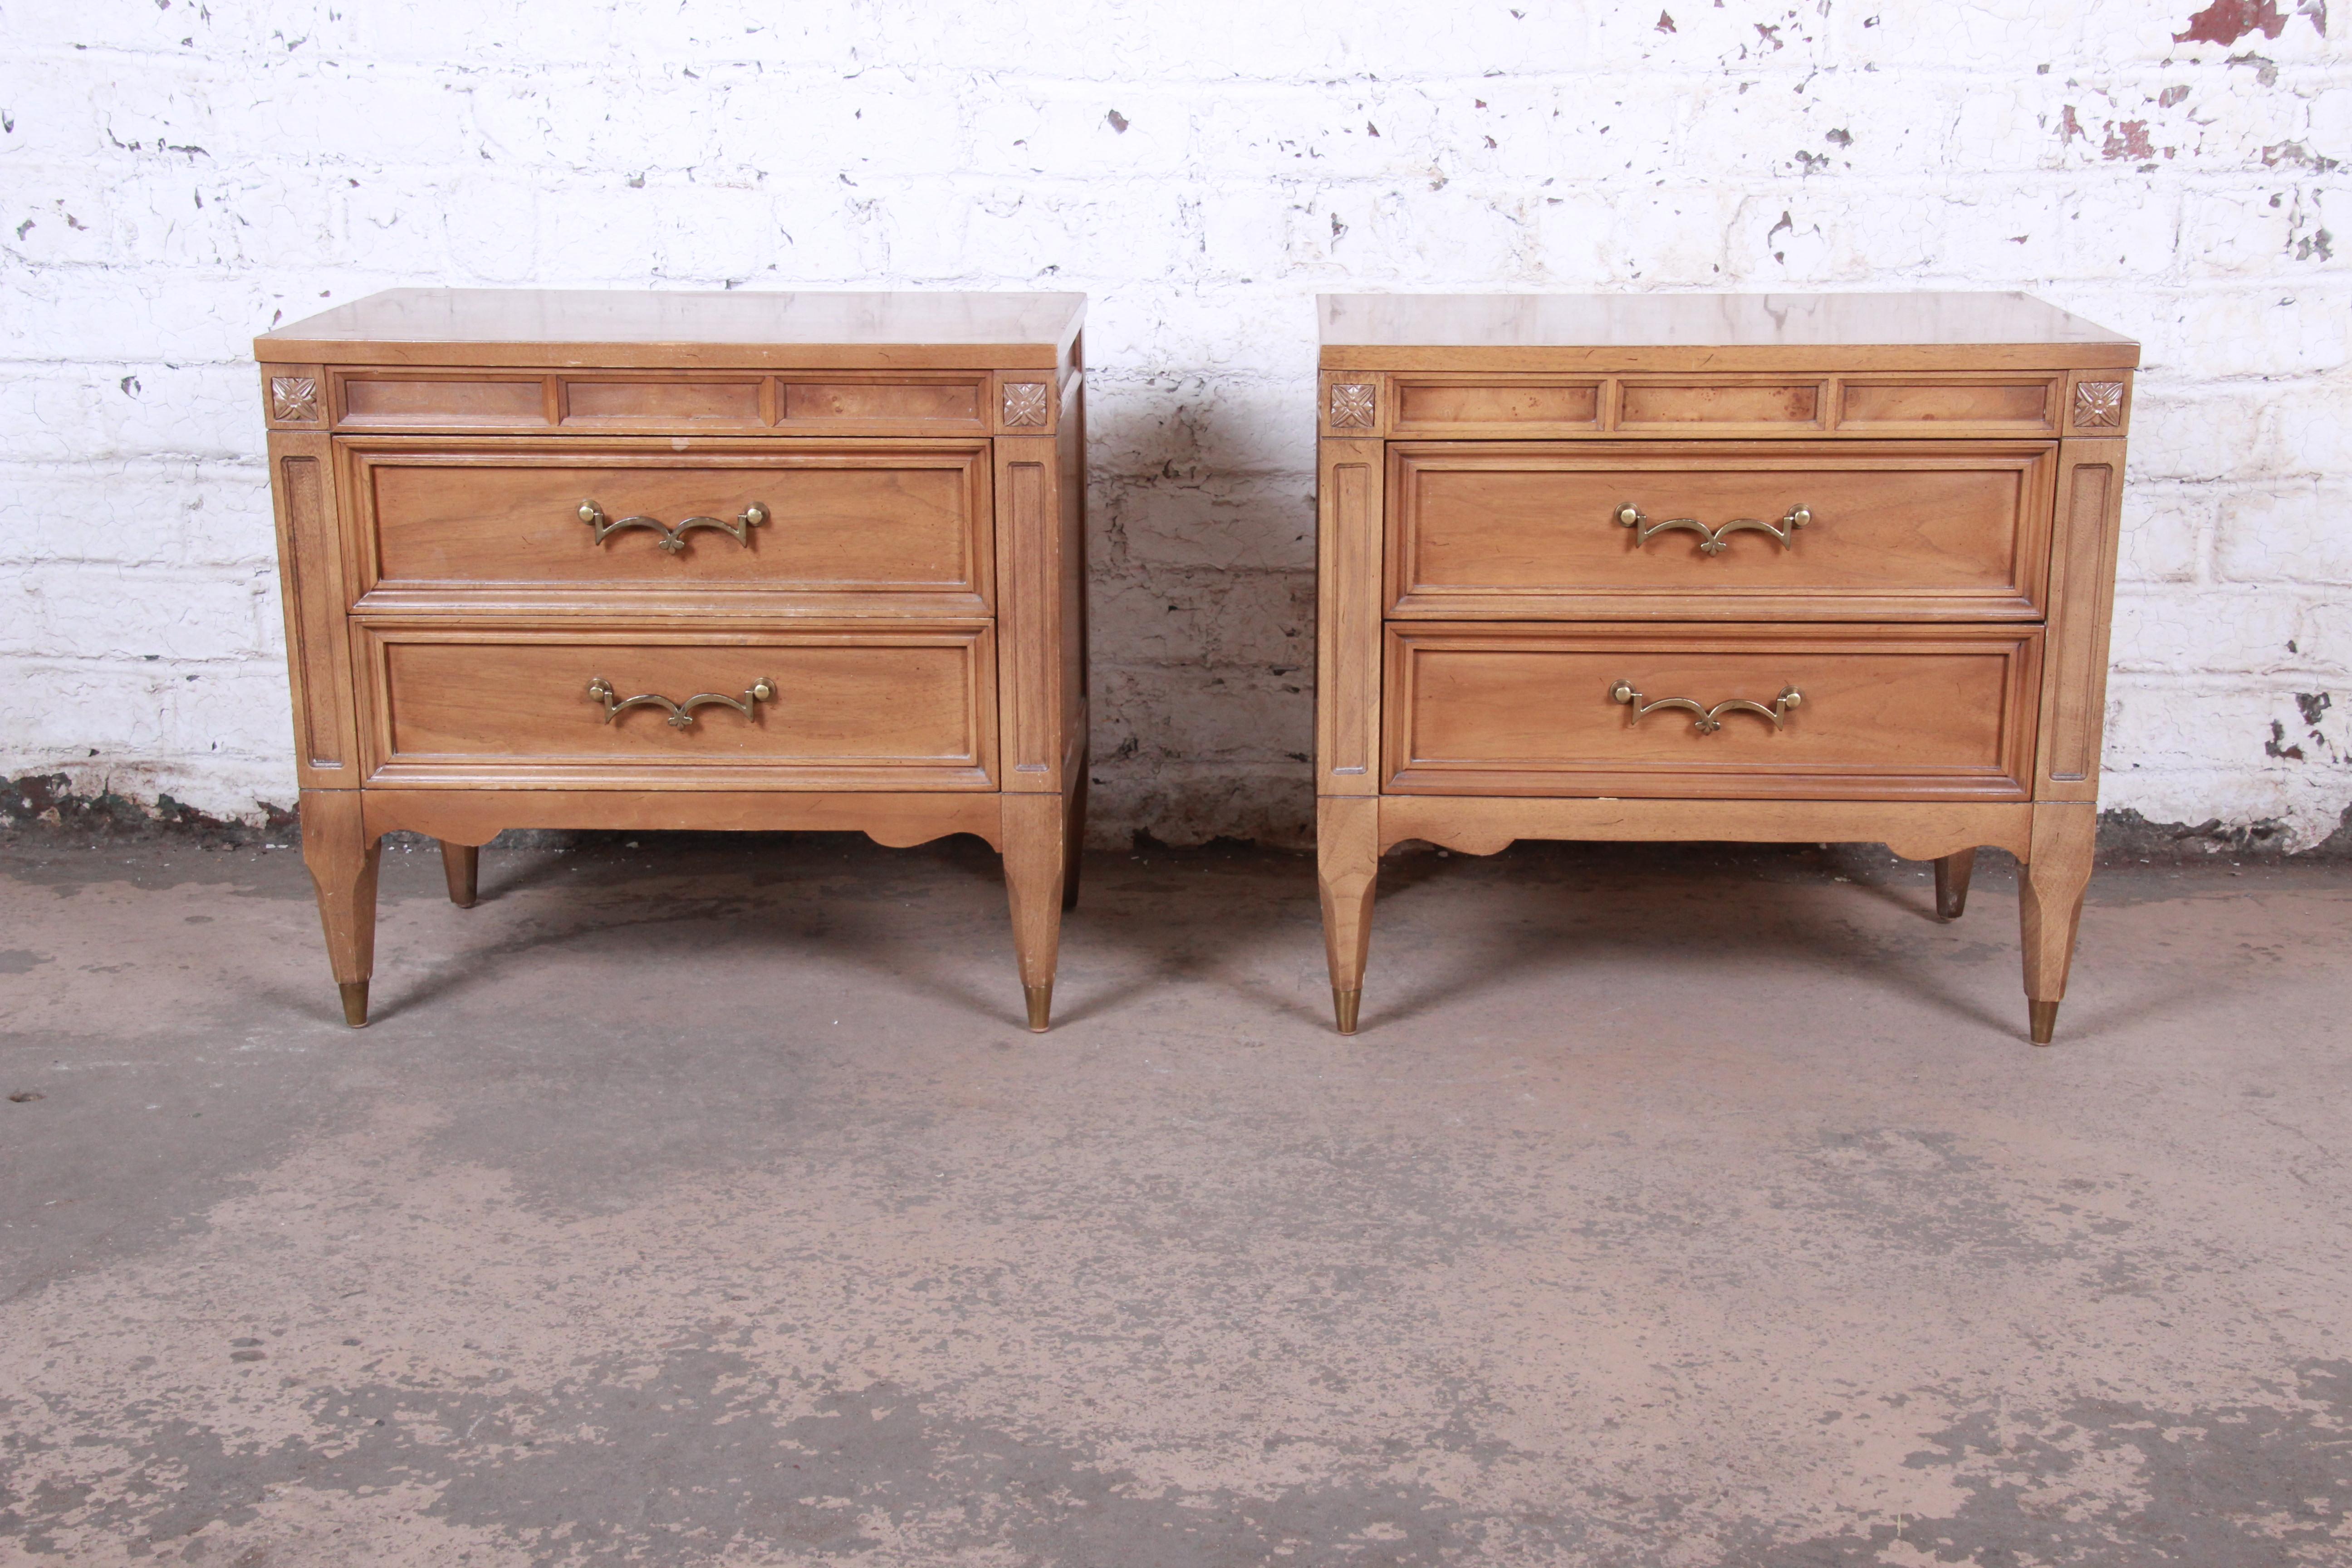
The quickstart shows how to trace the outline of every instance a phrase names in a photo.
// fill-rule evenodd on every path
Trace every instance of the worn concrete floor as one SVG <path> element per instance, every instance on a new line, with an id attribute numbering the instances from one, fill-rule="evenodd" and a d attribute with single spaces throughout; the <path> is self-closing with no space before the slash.
<path id="1" fill-rule="evenodd" d="M 1331 1034 L 1308 863 L 1242 850 L 1098 857 L 1066 942 L 1057 1028 L 1024 1032 L 994 865 L 968 844 L 898 852 L 832 837 L 486 851 L 481 907 L 451 909 L 432 851 L 387 854 L 374 1026 L 343 1029 L 296 856 L 168 844 L 0 851 L 0 1563 L 294 1564 L 1677 1564 L 2262 1565 L 2352 1562 L 2350 874 L 2342 866 L 2109 868 L 2097 878 L 2056 1047 L 2024 1045 L 2011 872 L 1990 852 L 1966 920 L 1937 922 L 1925 873 L 1877 852 L 1523 847 L 1487 862 L 1424 853 L 1390 865 L 1360 1037 Z"/>

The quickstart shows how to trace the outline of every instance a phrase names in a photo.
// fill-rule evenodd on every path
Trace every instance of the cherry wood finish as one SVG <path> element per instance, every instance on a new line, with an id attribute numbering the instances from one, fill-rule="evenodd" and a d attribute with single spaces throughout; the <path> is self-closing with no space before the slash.
<path id="1" fill-rule="evenodd" d="M 1336 1013 L 1345 1033 L 1358 1022 L 1380 854 L 1407 838 L 1492 854 L 1517 838 L 1872 840 L 1936 864 L 1937 913 L 1959 918 L 1979 846 L 2005 847 L 2025 864 L 2021 914 L 2032 1037 L 2051 1039 L 2090 866 L 2122 476 L 2137 344 L 2023 295 L 1855 296 L 1336 296 L 1321 301 L 1318 724 L 1318 865 Z"/>
<path id="2" fill-rule="evenodd" d="M 575 295 L 544 291 L 393 290 L 257 338 L 285 606 L 306 849 L 347 1022 L 367 1019 L 378 843 L 386 831 L 416 831 L 439 839 L 452 902 L 475 901 L 480 846 L 508 827 L 860 831 L 894 847 L 971 832 L 1003 852 L 1028 1023 L 1047 1026 L 1061 912 L 1075 900 L 1087 759 L 1081 295 Z"/>

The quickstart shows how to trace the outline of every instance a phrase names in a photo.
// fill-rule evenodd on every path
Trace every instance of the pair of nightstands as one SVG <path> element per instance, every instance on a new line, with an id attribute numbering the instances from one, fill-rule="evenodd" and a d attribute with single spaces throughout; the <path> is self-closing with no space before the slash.
<path id="1" fill-rule="evenodd" d="M 1339 1026 L 1356 1028 L 1379 855 L 1407 837 L 1487 854 L 1519 837 L 1874 840 L 1937 863 L 1939 906 L 1958 913 L 1975 847 L 1999 844 L 2023 859 L 2026 979 L 2035 1039 L 2050 1038 L 2089 868 L 2123 443 L 2137 345 L 2018 295 L 1335 298 L 1323 301 L 1318 737 L 1319 872 Z M 348 1021 L 365 1021 L 379 837 L 404 828 L 442 840 L 453 899 L 472 901 L 476 847 L 504 827 L 854 828 L 897 846 L 971 831 L 1003 851 L 1031 1026 L 1047 1024 L 1060 912 L 1075 896 L 1087 763 L 1079 296 L 549 294 L 420 290 L 380 295 L 259 338 L 288 622 L 306 845 Z"/>
<path id="2" fill-rule="evenodd" d="M 2021 859 L 2024 980 L 2034 1041 L 2051 1040 L 2092 861 L 2107 647 L 2135 343 L 2019 294 L 1333 298 L 1323 300 L 1317 779 L 1320 884 L 1335 1008 L 1343 1032 L 1357 1024 L 1380 854 L 1409 838 L 1487 855 L 1519 838 L 1875 842 L 1936 864 L 1939 910 L 1960 914 L 1977 847 L 1999 845 Z"/>
<path id="3" fill-rule="evenodd" d="M 405 829 L 440 839 L 453 900 L 472 902 L 478 847 L 504 828 L 851 829 L 898 847 L 971 832 L 1002 851 L 1030 1026 L 1047 1025 L 1062 910 L 1075 898 L 1087 773 L 1081 295 L 648 294 L 403 290 L 372 297 L 258 338 L 295 709 L 303 839 L 348 1023 L 366 1022 L 380 837 Z"/>

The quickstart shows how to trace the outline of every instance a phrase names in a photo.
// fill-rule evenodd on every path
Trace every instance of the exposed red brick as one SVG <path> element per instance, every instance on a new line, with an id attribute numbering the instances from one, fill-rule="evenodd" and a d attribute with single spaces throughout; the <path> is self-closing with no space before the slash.
<path id="1" fill-rule="evenodd" d="M 2227 46 L 2259 29 L 2266 38 L 2277 39 L 2284 29 L 2286 20 L 2273 0 L 2215 0 L 2211 5 L 2189 17 L 2187 31 L 2173 36 L 2173 42 L 2206 42 Z"/>
<path id="2" fill-rule="evenodd" d="M 2152 158 L 2157 154 L 2148 135 L 2146 121 L 2135 121 L 2110 124 L 2102 151 L 2103 156 L 2109 161 L 2139 161 Z"/>

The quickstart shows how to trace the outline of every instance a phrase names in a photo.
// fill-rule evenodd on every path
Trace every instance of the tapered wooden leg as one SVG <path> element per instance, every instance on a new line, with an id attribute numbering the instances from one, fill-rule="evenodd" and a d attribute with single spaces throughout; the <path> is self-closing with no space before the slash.
<path id="1" fill-rule="evenodd" d="M 1082 748 L 1077 759 L 1065 821 L 1062 908 L 1066 912 L 1076 909 L 1078 900 L 1087 793 L 1088 751 Z"/>
<path id="2" fill-rule="evenodd" d="M 2022 872 L 2020 901 L 2025 992 L 2029 1001 L 2032 1039 L 2038 1046 L 2052 1041 L 2059 1005 L 2064 994 L 2095 849 L 2096 808 L 2093 803 L 2042 803 L 2034 807 L 2030 858 Z"/>
<path id="3" fill-rule="evenodd" d="M 299 796 L 304 861 L 313 881 L 332 972 L 341 991 L 345 1021 L 355 1028 L 367 1024 L 368 991 L 373 970 L 380 840 L 365 832 L 360 792 L 304 790 Z"/>
<path id="4" fill-rule="evenodd" d="M 1062 795 L 1003 794 L 1003 866 L 1011 910 L 1014 946 L 1024 987 L 1029 1028 L 1042 1033 L 1049 1025 L 1063 903 L 1068 803 Z"/>
<path id="5" fill-rule="evenodd" d="M 1934 863 L 1937 910 L 1939 916 L 1948 921 L 1959 919 L 1964 911 L 1971 879 L 1976 850 L 1969 848 L 1937 858 Z"/>
<path id="6" fill-rule="evenodd" d="M 1328 961 L 1339 1033 L 1351 1036 L 1357 1029 L 1379 865 L 1378 802 L 1374 797 L 1331 797 L 1318 800 L 1318 874 Z"/>
<path id="7" fill-rule="evenodd" d="M 440 839 L 439 843 L 449 899 L 459 908 L 472 908 L 477 901 L 479 847 Z"/>

